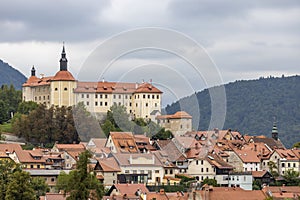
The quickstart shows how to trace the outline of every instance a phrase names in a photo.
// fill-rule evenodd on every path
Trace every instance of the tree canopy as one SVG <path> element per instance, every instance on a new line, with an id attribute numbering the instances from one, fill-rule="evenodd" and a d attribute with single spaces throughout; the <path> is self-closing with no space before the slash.
<path id="1" fill-rule="evenodd" d="M 14 86 L 12 85 L 8 86 L 6 85 L 2 85 L 0 89 L 0 124 L 2 124 L 10 119 L 11 119 L 11 114 L 14 114 L 16 111 L 17 113 L 18 106 L 22 99 L 21 96 L 21 91 L 15 90 Z"/>
<path id="2" fill-rule="evenodd" d="M 62 171 L 57 180 L 57 188 L 60 190 L 64 190 L 64 192 L 69 194 L 71 196 L 67 197 L 67 200 L 75 200 L 79 199 L 83 200 L 92 199 L 98 200 L 102 199 L 103 194 L 104 190 L 103 186 L 97 179 L 95 175 L 95 174 L 89 172 L 88 166 L 89 162 L 89 158 L 91 158 L 91 156 L 90 152 L 86 151 L 79 155 L 79 161 L 78 161 L 76 166 L 76 170 L 72 170 L 69 174 L 67 174 L 63 172 Z"/>

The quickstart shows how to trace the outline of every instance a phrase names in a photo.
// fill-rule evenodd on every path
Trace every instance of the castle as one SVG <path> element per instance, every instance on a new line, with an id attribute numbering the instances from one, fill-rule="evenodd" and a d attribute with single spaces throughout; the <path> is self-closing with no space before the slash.
<path id="1" fill-rule="evenodd" d="M 161 103 L 162 91 L 161 91 L 150 83 L 145 82 L 141 83 L 108 82 L 104 81 L 94 82 L 83 82 L 76 80 L 68 70 L 68 61 L 66 57 L 65 47 L 63 45 L 60 61 L 60 69 L 54 76 L 37 78 L 34 66 L 31 70 L 31 75 L 22 87 L 23 101 L 33 101 L 48 106 L 46 107 L 55 106 L 72 106 L 78 104 L 79 102 L 83 102 L 89 112 L 100 114 L 106 114 L 112 105 L 121 105 L 125 106 L 128 113 L 137 118 L 149 118 L 151 113 L 156 111 L 161 112 Z"/>

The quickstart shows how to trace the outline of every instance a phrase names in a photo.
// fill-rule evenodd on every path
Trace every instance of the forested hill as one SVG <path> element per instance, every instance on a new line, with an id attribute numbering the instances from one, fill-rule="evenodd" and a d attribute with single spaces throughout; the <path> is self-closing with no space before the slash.
<path id="1" fill-rule="evenodd" d="M 300 76 L 291 76 L 293 77 L 269 78 L 261 78 L 257 80 L 247 80 L 237 81 L 225 85 L 225 89 L 227 98 L 227 110 L 225 122 L 223 129 L 239 130 L 242 134 L 257 135 L 265 135 L 271 138 L 271 131 L 275 116 L 279 133 L 279 137 L 286 147 L 291 147 L 295 142 L 300 141 Z M 165 108 L 168 114 L 174 113 L 182 108 L 193 116 L 198 116 L 197 110 L 200 110 L 200 121 L 197 122 L 193 121 L 193 125 L 199 123 L 199 129 L 207 131 L 211 115 L 209 89 L 204 90 L 193 95 L 182 99 Z M 198 103 L 193 105 L 193 99 L 196 95 Z M 199 109 L 195 108 L 199 106 Z"/>
<path id="2" fill-rule="evenodd" d="M 0 86 L 4 85 L 8 85 L 13 84 L 16 89 L 21 90 L 22 84 L 26 81 L 26 77 L 21 73 L 20 72 L 1 60 L 0 61 Z"/>

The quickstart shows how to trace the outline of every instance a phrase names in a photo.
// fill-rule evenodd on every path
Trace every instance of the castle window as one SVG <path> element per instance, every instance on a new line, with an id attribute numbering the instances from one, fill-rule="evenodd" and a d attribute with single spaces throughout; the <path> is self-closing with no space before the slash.
<path id="1" fill-rule="evenodd" d="M 147 98 L 146 97 L 146 95 L 143 95 L 143 99 Z"/>
<path id="2" fill-rule="evenodd" d="M 121 106 L 121 102 L 120 101 L 118 105 Z"/>
<path id="3" fill-rule="evenodd" d="M 156 98 L 155 97 L 155 95 L 152 95 L 152 99 Z"/>
<path id="4" fill-rule="evenodd" d="M 98 106 L 98 102 L 95 102 L 95 106 Z"/>
<path id="5" fill-rule="evenodd" d="M 82 94 L 81 97 L 84 98 L 84 94 Z"/>
<path id="6" fill-rule="evenodd" d="M 47 98 L 48 98 L 49 101 L 50 98 L 49 94 Z"/>
<path id="7" fill-rule="evenodd" d="M 95 98 L 98 98 L 98 96 L 99 95 L 95 94 Z"/>
<path id="8" fill-rule="evenodd" d="M 157 107 L 157 103 L 155 103 L 155 107 Z"/>
<path id="9" fill-rule="evenodd" d="M 148 107 L 148 103 L 147 102 L 145 106 Z"/>
<path id="10" fill-rule="evenodd" d="M 87 93 L 86 98 L 89 98 L 89 94 L 88 95 Z"/>
<path id="11" fill-rule="evenodd" d="M 126 94 L 125 97 L 126 100 L 128 98 Z"/>
<path id="12" fill-rule="evenodd" d="M 67 91 L 67 88 L 65 86 L 64 91 Z"/>
<path id="13" fill-rule="evenodd" d="M 108 97 L 107 93 L 105 96 L 106 100 Z"/>
<path id="14" fill-rule="evenodd" d="M 150 99 L 150 95 L 148 95 L 148 99 Z"/>
<path id="15" fill-rule="evenodd" d="M 59 88 L 55 88 L 55 91 L 59 90 L 57 89 Z"/>
<path id="16" fill-rule="evenodd" d="M 113 95 L 113 99 L 116 99 L 116 95 Z"/>
<path id="17" fill-rule="evenodd" d="M 46 99 L 44 95 L 43 98 L 44 101 Z"/>
<path id="18" fill-rule="evenodd" d="M 101 93 L 99 98 L 103 99 L 102 98 L 102 95 Z"/>
<path id="19" fill-rule="evenodd" d="M 157 95 L 157 99 L 159 99 L 159 95 Z"/>
<path id="20" fill-rule="evenodd" d="M 86 105 L 89 106 L 89 101 L 88 102 L 87 100 Z"/>
<path id="21" fill-rule="evenodd" d="M 41 100 L 41 96 L 39 96 L 39 100 Z"/>
<path id="22" fill-rule="evenodd" d="M 138 103 L 136 103 L 136 107 L 138 107 Z"/>
<path id="23" fill-rule="evenodd" d="M 130 108 L 132 105 L 131 101 L 129 104 Z"/>
<path id="24" fill-rule="evenodd" d="M 119 99 L 121 99 L 121 95 L 119 95 Z"/>
<path id="25" fill-rule="evenodd" d="M 104 103 L 100 102 L 100 106 L 104 105 L 102 104 Z"/>
<path id="26" fill-rule="evenodd" d="M 109 103 L 105 102 L 105 106 L 109 105 L 107 104 Z"/>

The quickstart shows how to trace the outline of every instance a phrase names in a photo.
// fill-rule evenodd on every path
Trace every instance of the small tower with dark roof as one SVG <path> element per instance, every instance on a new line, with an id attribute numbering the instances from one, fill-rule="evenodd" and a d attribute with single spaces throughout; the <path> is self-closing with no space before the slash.
<path id="1" fill-rule="evenodd" d="M 37 76 L 35 75 L 36 69 L 35 71 L 34 65 L 31 70 L 31 76 Z"/>
<path id="2" fill-rule="evenodd" d="M 276 122 L 273 123 L 272 134 L 272 138 L 277 141 L 278 139 L 278 130 L 276 124 Z"/>
<path id="3" fill-rule="evenodd" d="M 68 61 L 66 57 L 65 48 L 63 44 L 62 54 L 61 52 L 60 67 L 60 71 L 67 71 L 67 63 Z"/>

